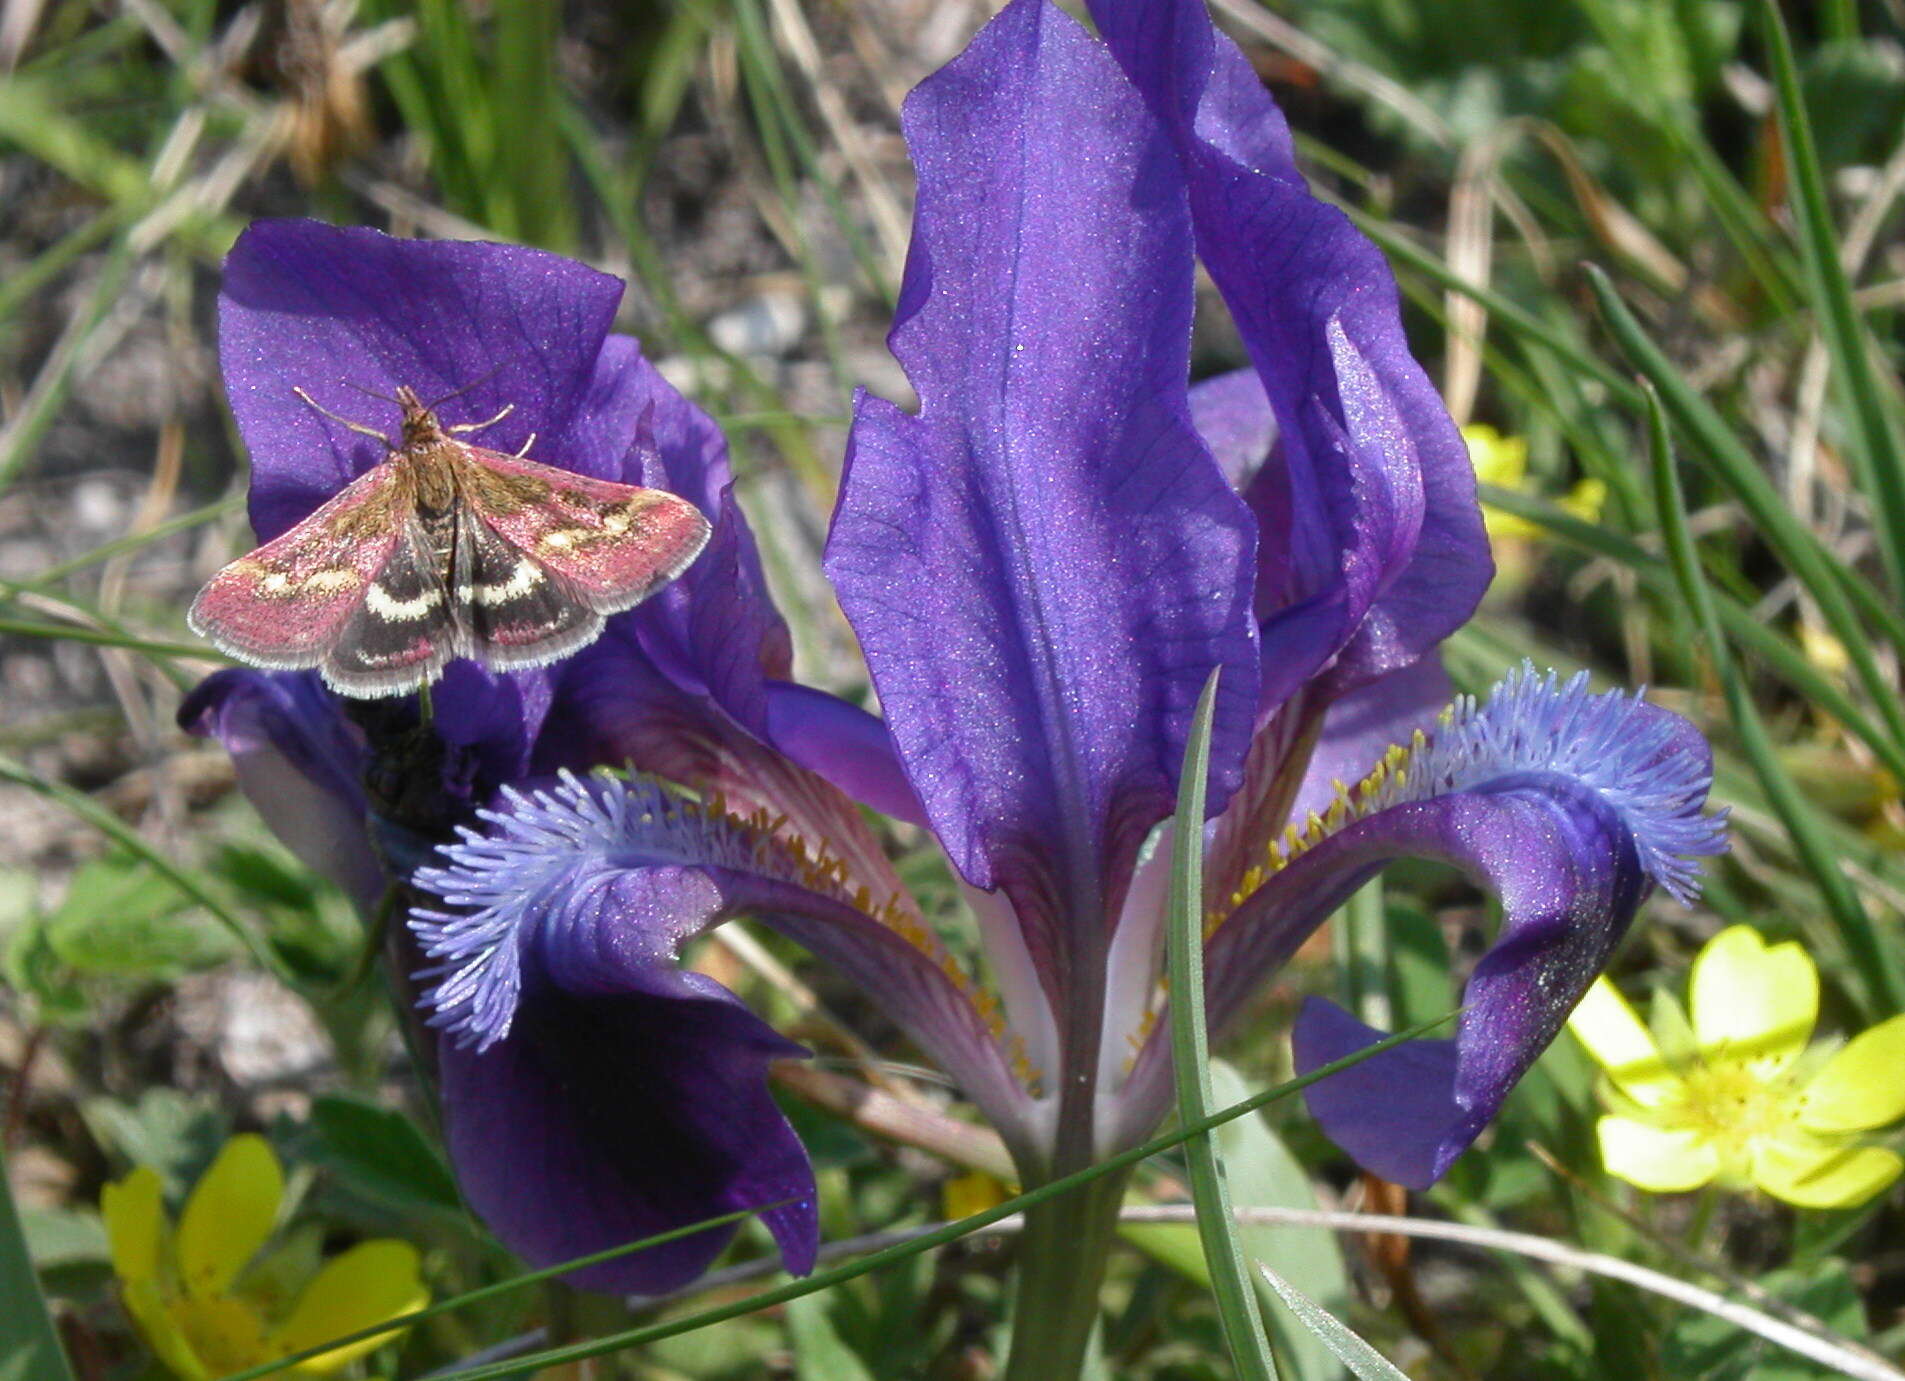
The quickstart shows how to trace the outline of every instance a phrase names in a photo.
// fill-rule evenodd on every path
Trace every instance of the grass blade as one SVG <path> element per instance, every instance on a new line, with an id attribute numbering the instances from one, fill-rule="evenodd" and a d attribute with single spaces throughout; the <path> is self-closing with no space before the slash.
<path id="1" fill-rule="evenodd" d="M 1406 1377 L 1365 1340 L 1267 1266 L 1259 1263 L 1258 1268 L 1263 1278 L 1295 1316 L 1303 1322 L 1360 1381 L 1408 1381 Z"/>
<path id="2" fill-rule="evenodd" d="M 1603 273 L 1589 265 L 1588 277 L 1603 316 L 1625 354 L 1693 441 L 1695 455 L 1750 514 L 1758 530 L 1817 603 L 1825 621 L 1842 644 L 1890 736 L 1905 745 L 1905 708 L 1880 669 L 1863 628 L 1848 602 L 1847 581 L 1858 579 L 1822 548 L 1816 536 L 1797 519 L 1745 446 L 1707 401 L 1698 394 L 1646 334 Z M 1885 613 L 1884 631 L 1896 647 L 1905 647 L 1905 621 L 1878 601 L 1861 603 L 1870 611 Z"/>
<path id="3" fill-rule="evenodd" d="M 1821 333 L 1832 360 L 1832 372 L 1850 407 L 1852 448 L 1864 488 L 1873 505 L 1878 544 L 1894 595 L 1905 594 L 1905 457 L 1887 412 L 1839 248 L 1823 172 L 1801 89 L 1790 39 L 1775 0 L 1760 0 L 1759 10 L 1792 177 L 1793 206 Z"/>
<path id="4" fill-rule="evenodd" d="M 1182 768 L 1174 829 L 1167 939 L 1173 1067 L 1180 1123 L 1191 1126 L 1207 1117 L 1213 1099 L 1204 1001 L 1202 853 L 1211 728 L 1220 669 L 1213 669 L 1196 706 Z M 1240 1381 L 1274 1381 L 1276 1370 L 1235 1223 L 1228 1184 L 1216 1145 L 1208 1135 L 1186 1142 L 1185 1153 L 1200 1237 L 1224 1336 Z"/>
<path id="5" fill-rule="evenodd" d="M 4 1355 L 0 1355 L 0 1377 L 7 1381 L 71 1381 L 72 1374 L 39 1285 L 7 1176 L 4 1151 L 0 1151 L 0 1337 L 6 1344 Z"/>
<path id="6" fill-rule="evenodd" d="M 813 1274 L 806 1279 L 674 1319 L 486 1365 L 438 1373 L 438 1381 L 486 1381 L 596 1357 L 689 1332 L 742 1315 L 777 1306 L 886 1267 L 967 1236 L 1052 1198 L 1070 1193 L 1105 1176 L 1122 1173 L 1137 1164 L 1293 1094 L 1358 1063 L 1444 1026 L 1460 1014 L 1452 1011 L 1363 1048 L 1352 1055 L 1258 1093 L 1241 1102 L 1007 1200 L 990 1209 L 944 1225 L 841 1266 Z M 221 1381 L 254 1381 L 276 1366 L 224 1377 Z"/>
<path id="7" fill-rule="evenodd" d="M 1905 1009 L 1905 976 L 1894 951 L 1881 941 L 1857 893 L 1843 873 L 1836 854 L 1805 801 L 1777 758 L 1776 749 L 1726 645 L 1713 597 L 1699 566 L 1660 401 L 1648 392 L 1648 420 L 1656 495 L 1669 560 L 1721 686 L 1740 746 L 1759 779 L 1770 807 L 1779 817 L 1838 926 L 1877 1007 L 1890 1014 Z"/>

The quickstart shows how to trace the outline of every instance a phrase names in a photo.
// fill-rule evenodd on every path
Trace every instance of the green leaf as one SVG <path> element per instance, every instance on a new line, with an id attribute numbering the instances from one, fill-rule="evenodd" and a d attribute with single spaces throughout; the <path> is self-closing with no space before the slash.
<path id="1" fill-rule="evenodd" d="M 793 1346 L 796 1374 L 803 1381 L 873 1381 L 873 1377 L 859 1357 L 842 1340 L 832 1324 L 827 1297 L 816 1293 L 790 1302 L 786 1313 L 787 1327 Z"/>
<path id="2" fill-rule="evenodd" d="M 1711 1314 L 1692 1310 L 1678 1314 L 1662 1341 L 1659 1354 L 1663 1375 L 1699 1377 L 1707 1381 L 1811 1381 L 1839 1376 L 1838 1371 L 1804 1360 Z M 1775 1270 L 1762 1277 L 1758 1283 L 1774 1296 L 1809 1313 L 1846 1339 L 1863 1339 L 1869 1335 L 1860 1295 L 1844 1260 L 1830 1259 L 1804 1267 Z"/>
<path id="3" fill-rule="evenodd" d="M 1290 1311 L 1333 1355 L 1361 1381 L 1409 1381 L 1406 1377 L 1368 1343 L 1336 1318 L 1333 1313 L 1315 1302 L 1266 1265 L 1260 1262 L 1257 1267 L 1261 1277 Z"/>
<path id="4" fill-rule="evenodd" d="M 44 924 L 47 945 L 64 965 L 82 976 L 134 979 L 161 978 L 210 967 L 230 958 L 236 949 L 230 937 L 196 913 L 192 898 L 142 860 L 118 853 L 84 865 L 74 874 L 62 903 Z"/>
<path id="5" fill-rule="evenodd" d="M 1792 177 L 1791 195 L 1818 326 L 1831 358 L 1833 379 L 1849 407 L 1851 449 L 1863 489 L 1873 506 L 1875 534 L 1895 598 L 1905 594 L 1905 450 L 1887 412 L 1865 329 L 1852 298 L 1850 282 L 1840 258 L 1839 239 L 1829 203 L 1825 176 L 1813 138 L 1809 114 L 1802 94 L 1790 39 L 1776 0 L 1760 0 L 1758 5 Z"/>
<path id="6" fill-rule="evenodd" d="M 428 1208 L 460 1213 L 463 1206 L 451 1172 L 412 1121 L 402 1113 L 348 1095 L 329 1095 L 318 1098 L 312 1107 L 312 1124 L 315 1135 L 310 1157 L 313 1162 L 337 1174 L 341 1180 L 375 1202 L 398 1208 Z"/>
<path id="7" fill-rule="evenodd" d="M 1654 482 L 1668 557 L 1711 659 L 1743 751 L 1758 777 L 1771 808 L 1781 821 L 1862 970 L 1862 976 L 1877 1007 L 1890 1014 L 1905 1008 L 1905 979 L 1895 947 L 1884 942 L 1875 929 L 1856 890 L 1845 876 L 1838 856 L 1810 803 L 1800 794 L 1778 758 L 1776 748 L 1730 654 L 1695 550 L 1660 400 L 1650 389 L 1647 396 Z"/>
<path id="8" fill-rule="evenodd" d="M 1173 1066 L 1180 1122 L 1189 1127 L 1208 1116 L 1214 1101 L 1204 1002 L 1202 858 L 1210 734 L 1221 667 L 1213 670 L 1196 706 L 1183 764 L 1174 826 L 1167 945 Z M 1246 1381 L 1271 1381 L 1277 1374 L 1234 1218 L 1224 1164 L 1215 1140 L 1209 1136 L 1188 1140 L 1185 1151 L 1201 1242 L 1224 1335 L 1239 1377 Z"/>
<path id="9" fill-rule="evenodd" d="M 0 1152 L 0 1339 L 5 1340 L 5 1357 L 0 1362 L 0 1376 L 12 1381 L 71 1381 L 71 1374 L 44 1299 L 17 1210 L 14 1205 L 3 1152 Z"/>
<path id="10" fill-rule="evenodd" d="M 1241 1207 L 1317 1207 L 1314 1188 L 1308 1173 L 1261 1116 L 1240 1119 L 1213 1133 L 1234 1200 Z M 1350 1298 L 1349 1280 L 1338 1236 L 1327 1229 L 1240 1225 L 1236 1231 L 1246 1258 L 1272 1268 L 1302 1292 L 1335 1312 L 1347 1309 Z M 1302 1381 L 1326 1381 L 1342 1374 L 1331 1348 L 1284 1306 L 1267 1282 L 1257 1281 L 1287 1371 Z M 1207 1289 L 1212 1283 L 1194 1226 L 1174 1224 L 1129 1224 L 1120 1229 L 1122 1237 Z M 1250 1088 L 1241 1074 L 1225 1062 L 1213 1060 L 1210 1069 L 1214 1099 L 1223 1106 L 1246 1098 Z"/>

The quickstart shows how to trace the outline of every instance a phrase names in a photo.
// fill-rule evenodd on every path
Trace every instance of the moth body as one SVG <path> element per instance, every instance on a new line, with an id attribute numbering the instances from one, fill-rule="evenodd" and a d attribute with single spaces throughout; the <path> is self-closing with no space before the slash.
<path id="1" fill-rule="evenodd" d="M 665 491 L 601 480 L 472 445 L 458 435 L 488 424 L 445 427 L 411 388 L 397 389 L 403 429 L 386 456 L 292 528 L 221 570 L 201 591 L 187 616 L 191 627 L 234 658 L 268 669 L 316 668 L 334 691 L 365 699 L 411 692 L 437 678 L 453 658 L 466 657 L 498 670 L 541 666 L 581 649 L 599 636 L 606 616 L 634 606 L 679 575 L 707 543 L 709 525 L 692 503 Z"/>

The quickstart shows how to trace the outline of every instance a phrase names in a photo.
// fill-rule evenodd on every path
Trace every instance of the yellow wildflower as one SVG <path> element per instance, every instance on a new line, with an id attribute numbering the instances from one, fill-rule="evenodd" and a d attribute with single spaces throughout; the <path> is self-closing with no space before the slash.
<path id="1" fill-rule="evenodd" d="M 263 1138 L 248 1133 L 231 1138 L 189 1195 L 176 1229 L 167 1221 L 158 1172 L 144 1166 L 105 1188 L 100 1199 L 113 1266 L 127 1310 L 160 1362 L 183 1381 L 202 1381 L 272 1361 L 424 1306 L 430 1298 L 419 1277 L 419 1255 L 411 1245 L 391 1238 L 362 1242 L 298 1282 L 283 1280 L 289 1253 L 254 1261 L 274 1231 L 284 1195 L 284 1171 Z M 393 1338 L 395 1331 L 334 1349 L 294 1367 L 293 1375 L 325 1376 Z"/>
<path id="2" fill-rule="evenodd" d="M 1894 1150 L 1859 1143 L 1854 1134 L 1878 1128 L 1905 1116 L 1905 1016 L 1892 1017 L 1835 1050 L 1808 1046 L 1817 1017 L 1818 977 L 1814 963 L 1795 942 L 1767 946 L 1754 929 L 1740 924 L 1715 935 L 1694 960 L 1689 987 L 1692 1050 L 1683 1058 L 1665 1056 L 1633 1010 L 1605 977 L 1598 980 L 1570 1019 L 1569 1028 L 1607 1075 L 1616 1111 L 1599 1120 L 1598 1138 L 1607 1171 L 1653 1193 L 1689 1190 L 1715 1181 L 1734 1187 L 1753 1185 L 1778 1199 L 1803 1207 L 1842 1208 L 1860 1204 L 1892 1184 L 1905 1164 Z"/>
<path id="3" fill-rule="evenodd" d="M 1523 438 L 1503 436 L 1494 427 L 1473 423 L 1461 429 L 1478 482 L 1520 492 L 1527 487 L 1527 443 Z M 1598 522 L 1606 497 L 1606 485 L 1598 479 L 1583 479 L 1558 502 L 1561 509 L 1586 522 Z M 1484 502 L 1482 509 L 1486 529 L 1492 543 L 1507 539 L 1525 540 L 1541 535 L 1539 526 Z"/>

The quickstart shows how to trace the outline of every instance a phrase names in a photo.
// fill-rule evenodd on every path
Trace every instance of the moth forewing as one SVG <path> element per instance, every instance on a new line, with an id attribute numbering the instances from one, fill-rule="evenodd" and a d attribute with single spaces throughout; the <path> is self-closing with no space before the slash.
<path id="1" fill-rule="evenodd" d="M 220 570 L 201 590 L 187 613 L 188 627 L 237 660 L 269 669 L 302 669 L 319 665 L 364 596 L 365 591 L 395 545 L 411 503 L 401 470 L 387 464 L 368 470 L 295 526 Z"/>
<path id="2" fill-rule="evenodd" d="M 605 616 L 634 606 L 684 571 L 709 540 L 710 526 L 693 504 L 669 492 L 597 479 L 471 445 L 446 430 L 410 389 L 400 387 L 394 396 L 403 410 L 401 445 L 289 531 L 218 572 L 201 592 L 188 615 L 192 628 L 238 659 L 275 670 L 317 667 L 332 689 L 360 699 L 408 693 L 437 678 L 451 659 L 465 656 L 500 670 L 543 665 L 579 650 L 600 635 Z"/>

